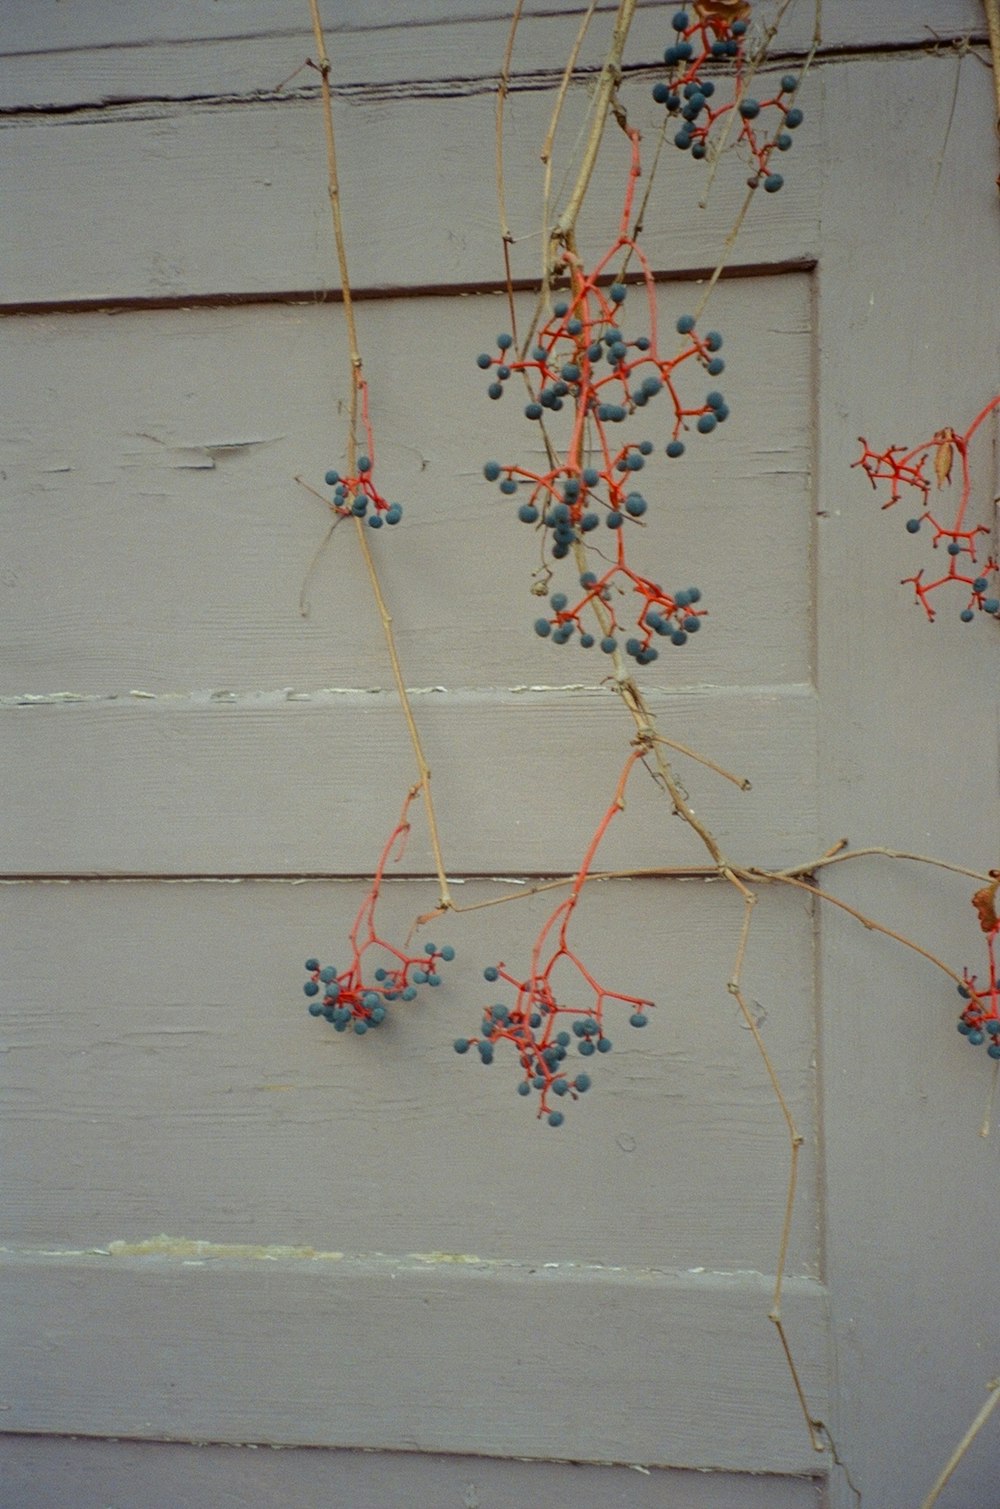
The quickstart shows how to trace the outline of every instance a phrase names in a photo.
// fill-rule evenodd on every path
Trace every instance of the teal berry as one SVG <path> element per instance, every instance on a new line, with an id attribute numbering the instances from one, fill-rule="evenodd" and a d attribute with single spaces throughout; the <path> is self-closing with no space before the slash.
<path id="1" fill-rule="evenodd" d="M 771 173 L 764 178 L 764 186 L 765 192 L 774 193 L 780 190 L 783 186 L 784 180 L 781 174 L 777 173 Z"/>
<path id="2" fill-rule="evenodd" d="M 916 534 L 920 530 L 922 522 L 921 518 L 912 518 L 906 521 L 906 530 L 912 534 Z"/>
<path id="3" fill-rule="evenodd" d="M 694 330 L 695 324 L 695 318 L 691 315 L 687 314 L 679 317 L 676 323 L 676 329 L 679 334 L 687 334 Z"/>
<path id="4" fill-rule="evenodd" d="M 548 1124 L 553 1127 L 557 1127 L 563 1124 L 565 1118 L 563 1113 L 559 1111 L 553 1111 L 547 1116 Z"/>
<path id="5" fill-rule="evenodd" d="M 484 979 L 490 982 L 496 981 L 499 977 L 499 971 L 497 967 L 491 966 L 484 969 L 483 974 Z"/>
<path id="6" fill-rule="evenodd" d="M 677 458 L 683 455 L 685 451 L 684 443 L 675 439 L 668 443 L 666 447 L 666 455 L 671 458 Z"/>

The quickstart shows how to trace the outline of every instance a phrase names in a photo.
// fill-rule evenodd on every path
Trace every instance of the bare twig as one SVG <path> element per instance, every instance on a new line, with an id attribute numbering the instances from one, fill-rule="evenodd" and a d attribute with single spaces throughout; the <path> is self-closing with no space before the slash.
<path id="1" fill-rule="evenodd" d="M 364 382 L 344 238 L 330 83 L 331 66 L 322 29 L 317 0 L 309 0 L 318 57 L 317 67 L 320 75 L 328 167 L 328 188 L 348 340 L 351 375 L 347 467 L 348 474 L 353 477 L 357 469 L 359 408 Z M 444 868 L 430 783 L 431 773 L 423 748 L 402 674 L 390 616 L 382 593 L 377 571 L 362 518 L 355 516 L 356 537 L 363 556 L 382 625 L 393 674 L 416 762 L 440 892 L 440 908 L 449 909 L 452 903 Z"/>
<path id="2" fill-rule="evenodd" d="M 975 1437 L 1000 1403 L 1000 1376 L 989 1381 L 987 1388 L 989 1396 L 956 1447 L 926 1498 L 922 1502 L 921 1509 L 931 1509 L 937 1502 L 941 1492 L 971 1445 Z"/>

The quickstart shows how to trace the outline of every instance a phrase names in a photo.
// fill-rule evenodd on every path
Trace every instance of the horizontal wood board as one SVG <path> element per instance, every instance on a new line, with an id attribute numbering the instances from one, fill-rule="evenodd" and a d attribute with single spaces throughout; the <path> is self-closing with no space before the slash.
<path id="1" fill-rule="evenodd" d="M 149 104 L 114 111 L 8 118 L 3 124 L 2 191 L 11 206 L 0 227 L 4 307 L 150 299 L 179 302 L 190 296 L 254 296 L 339 287 L 331 236 L 322 115 L 317 99 Z M 356 290 L 502 285 L 504 272 L 494 166 L 495 100 L 488 92 L 429 100 L 406 96 L 345 101 L 338 113 L 338 156 L 349 261 Z M 642 244 L 653 266 L 665 270 L 713 268 L 746 192 L 746 164 L 733 155 L 716 178 L 704 212 L 697 207 L 706 187 L 705 169 L 671 146 L 663 154 L 658 204 L 648 215 Z M 522 93 L 509 101 L 505 179 L 509 223 L 518 242 L 513 273 L 532 282 L 539 276 L 544 177 L 538 157 L 549 126 L 555 93 L 548 89 Z M 815 174 L 790 169 L 779 195 L 761 195 L 746 223 L 734 261 L 747 265 L 808 260 L 816 254 L 819 182 Z M 629 152 L 619 133 L 602 150 L 579 231 L 585 257 L 606 251 L 619 216 Z M 567 190 L 564 167 L 586 119 L 589 92 L 582 84 L 571 89 L 556 145 L 552 218 Z M 644 78 L 627 96 L 632 119 L 647 136 L 647 172 L 663 117 Z M 809 108 L 789 160 L 809 161 L 821 128 L 821 80 L 811 80 Z M 56 206 L 54 217 L 35 218 L 37 205 Z M 276 74 L 290 66 L 287 51 L 274 60 Z"/>
<path id="2" fill-rule="evenodd" d="M 3 868 L 9 874 L 370 874 L 414 776 L 413 757 L 397 701 L 389 695 L 332 693 L 297 697 L 281 693 L 238 701 L 188 698 L 178 703 L 131 699 L 9 707 L 2 712 L 11 813 Z M 635 726 L 615 696 L 604 687 L 480 696 L 422 694 L 416 700 L 449 869 L 457 874 L 572 873 L 613 794 Z M 806 687 L 714 695 L 650 692 L 649 701 L 664 737 L 676 736 L 754 782 L 747 792 L 680 756 L 677 766 L 696 805 L 737 861 L 771 866 L 804 862 L 822 849 L 815 823 L 815 698 Z M 674 817 L 663 793 L 641 769 L 631 783 L 629 815 L 613 826 L 600 852 L 604 868 L 706 864 L 707 852 L 692 830 Z M 426 873 L 432 864 L 424 823 L 417 812 L 400 873 Z M 522 807 L 501 799 L 504 793 L 524 794 Z"/>
<path id="3" fill-rule="evenodd" d="M 136 1498 L 147 1504 L 169 1503 L 172 1509 L 232 1509 L 250 1501 L 259 1509 L 329 1509 L 330 1503 L 377 1503 L 380 1509 L 485 1509 L 524 1509 L 525 1504 L 543 1503 L 550 1509 L 660 1509 L 666 1497 L 676 1509 L 792 1509 L 819 1509 L 823 1485 L 816 1480 L 758 1475 L 689 1472 L 641 1467 L 510 1461 L 423 1453 L 216 1446 L 13 1435 L 0 1438 L 0 1471 L 4 1475 L 7 1509 L 36 1509 L 40 1502 L 70 1502 L 78 1509 L 107 1509 L 108 1503 Z"/>
<path id="4" fill-rule="evenodd" d="M 0 605 L 0 695 L 165 693 L 391 685 L 391 668 L 352 524 L 341 525 L 321 552 L 331 519 L 323 475 L 346 460 L 347 342 L 340 308 L 272 305 L 252 308 L 32 317 L 7 322 L 0 348 L 6 404 L 0 439 L 5 496 Z M 504 298 L 485 296 L 368 302 L 357 311 L 375 426 L 375 482 L 405 513 L 396 529 L 366 530 L 392 616 L 407 685 L 455 688 L 599 683 L 611 667 L 605 656 L 540 641 L 531 625 L 544 605 L 530 592 L 541 561 L 538 533 L 516 519 L 518 503 L 482 477 L 487 459 L 547 469 L 539 427 L 523 417 L 524 391 L 513 382 L 501 402 L 490 402 L 476 359 L 511 322 Z M 717 288 L 700 325 L 723 333 L 725 372 L 713 379 L 694 361 L 677 370 L 678 391 L 692 408 L 715 386 L 731 401 L 731 417 L 710 437 L 690 432 L 683 458 L 664 456 L 673 416 L 664 394 L 620 429 L 624 438 L 656 445 L 637 482 L 651 504 L 642 524 L 628 527 L 628 561 L 670 591 L 698 584 L 710 616 L 682 651 L 667 646 L 642 676 L 653 686 L 804 683 L 811 674 L 812 435 L 808 391 L 812 366 L 811 278 L 793 274 L 740 280 Z M 673 326 L 701 297 L 697 285 L 671 282 L 658 288 L 655 308 L 665 356 L 681 348 Z M 624 305 L 626 334 L 644 331 L 650 314 L 638 287 Z M 595 570 L 614 554 L 611 530 L 599 529 Z M 578 587 L 568 563 L 557 568 L 551 590 Z M 516 304 L 522 329 L 535 303 L 525 295 Z"/>
<path id="5" fill-rule="evenodd" d="M 170 1 L 152 11 L 101 0 L 83 9 L 48 0 L 15 7 L 6 19 L 0 54 L 0 107 L 28 109 L 127 98 L 270 92 L 315 49 L 306 1 L 269 0 L 250 9 L 239 3 Z M 322 5 L 336 86 L 439 81 L 459 85 L 466 80 L 496 80 L 505 50 L 511 9 L 488 0 L 482 5 L 420 2 L 407 8 L 391 0 L 368 0 L 364 8 Z M 933 40 L 926 20 L 909 0 L 880 0 L 876 6 L 851 0 L 826 0 L 822 10 L 823 46 L 830 49 L 913 46 Z M 542 6 L 525 5 L 512 65 L 515 79 L 533 77 L 540 67 L 555 70 L 570 51 L 583 7 L 549 0 Z M 657 0 L 639 6 L 630 36 L 626 65 L 659 63 L 667 38 L 663 7 Z M 959 38 L 986 30 L 981 6 L 975 0 L 936 0 L 933 22 L 934 36 Z M 783 21 L 778 44 L 782 52 L 805 52 L 812 41 L 815 7 L 809 0 L 796 0 Z M 602 4 L 581 52 L 580 67 L 596 67 L 609 32 L 614 6 Z"/>
<path id="6" fill-rule="evenodd" d="M 0 1254 L 5 1304 L 4 1388 L 9 1426 L 84 1434 L 236 1440 L 493 1453 L 500 1438 L 513 1456 L 813 1473 L 817 1465 L 776 1339 L 763 1319 L 769 1300 L 767 1280 L 745 1276 L 676 1274 L 386 1259 L 186 1260 L 78 1255 L 26 1258 Z M 786 1288 L 786 1324 L 799 1338 L 805 1387 L 823 1404 L 824 1298 L 820 1286 L 798 1279 Z"/>
<path id="7" fill-rule="evenodd" d="M 608 1002 L 609 1055 L 571 1061 L 594 1080 L 556 1129 L 541 1123 L 516 1089 L 520 1073 L 512 1050 L 498 1048 L 494 1065 L 454 1053 L 453 1040 L 478 1033 L 485 1005 L 514 999 L 509 985 L 484 982 L 483 969 L 502 960 L 516 977 L 526 972 L 533 938 L 565 889 L 434 921 L 415 935 L 457 949 L 439 988 L 396 1010 L 377 1034 L 341 1036 L 306 1011 L 304 959 L 313 954 L 341 969 L 348 963 L 347 936 L 365 888 L 356 884 L 61 883 L 0 886 L 3 913 L 5 1193 L 0 1242 L 33 1249 L 101 1246 L 168 1233 L 220 1243 L 292 1244 L 347 1251 L 451 1251 L 495 1259 L 770 1272 L 776 1260 L 788 1162 L 788 1135 L 762 1062 L 727 990 L 743 909 L 730 888 L 715 882 L 596 883 L 585 891 L 567 937 L 602 985 L 657 1002 L 646 1028 L 629 1026 L 630 1006 Z M 756 909 L 745 976 L 748 995 L 805 1141 L 790 1272 L 817 1274 L 810 916 L 807 897 L 767 891 Z M 417 914 L 434 908 L 435 890 L 426 883 L 387 884 L 377 916 L 381 936 L 401 946 Z M 568 1004 L 593 1000 L 568 964 L 556 972 L 556 986 Z M 512 884 L 456 887 L 462 905 L 517 891 Z"/>

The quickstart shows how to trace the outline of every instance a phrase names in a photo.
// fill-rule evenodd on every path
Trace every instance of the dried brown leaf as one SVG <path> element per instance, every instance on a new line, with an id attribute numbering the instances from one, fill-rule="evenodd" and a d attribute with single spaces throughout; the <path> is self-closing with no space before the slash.
<path id="1" fill-rule="evenodd" d="M 937 443 L 934 460 L 934 470 L 937 483 L 939 488 L 950 481 L 954 450 L 954 432 L 949 426 L 935 434 L 934 438 Z"/>
<path id="2" fill-rule="evenodd" d="M 984 886 L 973 895 L 972 904 L 976 910 L 982 931 L 989 934 L 1000 927 L 1000 919 L 997 914 L 996 906 L 998 890 L 1000 886 L 1000 878 L 991 885 Z"/>

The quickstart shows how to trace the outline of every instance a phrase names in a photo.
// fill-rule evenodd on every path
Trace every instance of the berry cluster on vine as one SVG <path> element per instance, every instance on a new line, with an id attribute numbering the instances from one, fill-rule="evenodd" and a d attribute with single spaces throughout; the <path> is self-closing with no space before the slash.
<path id="1" fill-rule="evenodd" d="M 437 966 L 442 962 L 450 962 L 456 955 L 450 944 L 439 949 L 432 943 L 426 944 L 423 955 L 411 957 L 399 951 L 377 936 L 372 936 L 360 949 L 356 949 L 350 965 L 339 973 L 334 966 L 322 966 L 317 958 L 309 958 L 304 965 L 309 977 L 304 986 L 304 993 L 309 999 L 308 1013 L 314 1017 L 322 1017 L 338 1031 L 344 1032 L 350 1025 L 359 1036 L 380 1025 L 386 1017 L 388 1005 L 397 1000 L 408 1002 L 416 998 L 419 986 L 437 987 L 442 982 Z M 364 952 L 373 945 L 391 955 L 395 961 L 390 967 L 376 967 L 370 982 L 365 980 L 361 959 Z"/>
<path id="2" fill-rule="evenodd" d="M 572 1047 L 584 1059 L 611 1051 L 613 1043 L 604 1031 L 603 1012 L 605 1000 L 613 999 L 633 1006 L 629 1023 L 636 1028 L 646 1025 L 652 1002 L 601 988 L 563 943 L 541 971 L 520 982 L 501 965 L 485 968 L 483 977 L 491 983 L 501 979 L 517 990 L 514 1007 L 498 1004 L 485 1007 L 479 1037 L 458 1037 L 453 1044 L 457 1053 L 464 1054 L 474 1047 L 483 1065 L 492 1065 L 496 1044 L 508 1041 L 515 1049 L 522 1074 L 517 1089 L 522 1096 L 538 1095 L 537 1115 L 553 1127 L 561 1126 L 566 1116 L 557 1103 L 576 1100 L 591 1087 L 591 1076 L 585 1071 L 575 1072 L 568 1060 Z M 570 959 L 594 992 L 594 1004 L 585 1008 L 558 1003 L 549 978 L 554 965 L 560 957 Z M 571 1022 L 570 1031 L 558 1022 Z"/>
<path id="3" fill-rule="evenodd" d="M 605 293 L 598 280 L 607 257 L 597 272 L 576 278 L 572 297 L 558 300 L 530 350 L 522 359 L 511 355 L 512 335 L 498 336 L 498 355 L 480 354 L 477 365 L 491 373 L 489 396 L 499 398 L 514 373 L 529 377 L 533 395 L 523 411 L 529 420 L 540 421 L 566 407 L 573 409 L 572 433 L 562 456 L 548 442 L 553 465 L 543 471 L 489 460 L 483 469 L 486 480 L 498 482 L 502 497 L 517 498 L 516 518 L 543 533 L 543 554 L 556 562 L 590 543 L 601 522 L 615 535 L 615 562 L 601 572 L 580 572 L 578 594 L 554 593 L 550 599 L 551 615 L 536 621 L 536 632 L 560 645 L 576 634 L 583 649 L 598 643 L 607 654 L 618 648 L 620 634 L 627 633 L 623 648 L 642 665 L 656 658 L 654 634 L 680 646 L 701 626 L 700 589 L 693 587 L 672 592 L 627 565 L 625 531 L 642 520 L 650 504 L 636 482 L 656 448 L 651 439 L 617 441 L 612 431 L 664 391 L 673 405 L 666 456 L 678 459 L 686 449 L 681 435 L 690 420 L 700 435 L 709 435 L 730 413 L 722 393 L 712 388 L 700 403 L 684 405 L 674 375 L 683 364 L 700 365 L 710 378 L 724 371 L 720 332 L 697 333 L 693 316 L 681 316 L 675 330 L 687 340 L 681 352 L 666 357 L 658 350 L 654 316 L 651 334 L 626 338 L 618 319 L 628 291 L 624 283 L 613 282 Z M 632 597 L 637 635 L 629 633 L 620 613 L 620 584 Z M 590 631 L 581 615 L 596 602 L 603 606 L 600 635 Z"/>
<path id="4" fill-rule="evenodd" d="M 706 158 L 723 135 L 718 125 L 734 112 L 740 124 L 736 140 L 750 159 L 752 171 L 747 183 L 752 189 L 762 185 L 766 192 L 775 193 L 783 187 L 783 175 L 772 167 L 774 152 L 785 153 L 793 146 L 792 132 L 803 122 L 803 111 L 792 102 L 800 81 L 794 74 L 783 75 L 776 95 L 761 100 L 746 93 L 743 85 L 748 27 L 745 19 L 736 19 L 696 6 L 693 19 L 686 10 L 677 11 L 671 23 L 678 38 L 664 50 L 664 62 L 670 71 L 668 81 L 657 81 L 652 90 L 654 101 L 665 106 L 668 115 L 681 121 L 673 139 L 675 146 L 697 160 Z M 721 101 L 715 80 L 708 74 L 712 64 L 735 62 L 735 96 Z M 773 136 L 762 132 L 762 122 L 775 120 Z"/>
<path id="5" fill-rule="evenodd" d="M 327 471 L 324 479 L 326 484 L 333 488 L 332 509 L 338 516 L 364 518 L 372 528 L 381 528 L 383 523 L 390 526 L 397 524 L 402 516 L 402 505 L 398 502 L 390 503 L 379 493 L 372 478 L 372 460 L 366 455 L 360 455 L 357 461 L 355 474 L 344 478 L 335 469 Z"/>
<path id="6" fill-rule="evenodd" d="M 956 586 L 966 589 L 959 615 L 962 622 L 971 623 L 979 614 L 1000 617 L 1000 568 L 992 554 L 980 561 L 976 542 L 989 532 L 987 525 L 968 522 L 967 515 L 972 493 L 969 443 L 988 415 L 1000 408 L 1000 394 L 985 407 L 963 434 L 948 426 L 936 432 L 931 439 L 909 449 L 893 446 L 877 452 L 861 437 L 862 454 L 854 465 L 862 469 L 876 491 L 881 483 L 889 483 L 889 496 L 881 507 L 888 510 L 908 494 L 918 498 L 922 510 L 904 521 L 909 535 L 929 535 L 933 550 L 944 545 L 948 569 L 931 579 L 925 579 L 924 567 L 900 583 L 914 587 L 915 601 L 922 606 L 930 622 L 937 616 L 930 598 L 941 589 Z M 938 492 L 952 485 L 956 458 L 958 462 L 959 490 L 950 519 L 942 519 L 932 504 L 931 478 L 927 468 L 932 468 Z"/>
<path id="7" fill-rule="evenodd" d="M 359 1036 L 380 1025 L 386 1019 L 388 1006 L 396 1000 L 414 1001 L 421 986 L 437 987 L 441 982 L 438 965 L 455 959 L 454 948 L 427 943 L 421 955 L 412 955 L 388 943 L 376 930 L 375 917 L 386 865 L 393 854 L 399 860 L 409 833 L 408 811 L 420 789 L 418 785 L 408 791 L 398 822 L 383 847 L 373 877 L 349 933 L 350 961 L 342 971 L 311 956 L 304 964 L 309 977 L 303 987 L 311 1017 L 322 1017 L 341 1033 L 351 1026 Z M 366 956 L 371 951 L 375 959 L 383 960 L 368 977 Z"/>
<path id="8" fill-rule="evenodd" d="M 1000 938 L 1000 921 L 996 909 L 1000 878 L 996 878 L 973 895 L 972 903 L 978 915 L 981 929 L 986 936 L 988 956 L 988 983 L 980 988 L 977 983 L 977 976 L 964 969 L 963 982 L 958 988 L 959 995 L 966 1003 L 959 1016 L 958 1030 L 973 1047 L 987 1043 L 987 1053 L 993 1059 L 1000 1060 L 1000 973 L 996 956 L 997 943 Z M 997 877 L 996 870 L 990 874 Z"/>

